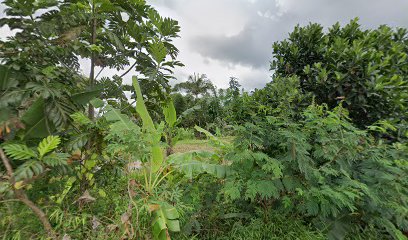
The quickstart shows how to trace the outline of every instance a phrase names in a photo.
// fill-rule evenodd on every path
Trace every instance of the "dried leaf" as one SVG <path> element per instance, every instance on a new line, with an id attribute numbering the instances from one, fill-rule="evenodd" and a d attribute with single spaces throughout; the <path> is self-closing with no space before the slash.
<path id="1" fill-rule="evenodd" d="M 63 238 L 61 239 L 64 240 L 71 240 L 71 238 L 68 234 L 64 234 Z"/>
<path id="2" fill-rule="evenodd" d="M 79 197 L 77 201 L 83 202 L 85 203 L 92 202 L 96 200 L 94 197 L 92 197 L 88 191 L 89 190 L 86 190 L 81 197 Z"/>
<path id="3" fill-rule="evenodd" d="M 150 204 L 149 207 L 149 211 L 152 212 L 153 212 L 159 209 L 160 207 L 160 205 L 156 204 Z"/>
<path id="4" fill-rule="evenodd" d="M 98 219 L 94 216 L 93 215 L 92 224 L 92 229 L 94 229 L 94 230 L 98 228 L 101 224 Z"/>
<path id="5" fill-rule="evenodd" d="M 122 214 L 121 217 L 121 222 L 124 224 L 129 222 L 129 218 L 130 218 L 127 212 L 126 212 Z"/>

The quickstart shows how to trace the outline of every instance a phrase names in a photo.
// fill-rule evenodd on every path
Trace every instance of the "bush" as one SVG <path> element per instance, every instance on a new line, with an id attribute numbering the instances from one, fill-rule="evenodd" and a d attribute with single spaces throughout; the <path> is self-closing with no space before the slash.
<path id="1" fill-rule="evenodd" d="M 404 238 L 402 231 L 406 231 L 408 227 L 408 180 L 408 167 L 405 162 L 408 157 L 408 152 L 402 148 L 402 144 L 387 145 L 375 140 L 366 132 L 358 129 L 349 122 L 346 110 L 340 106 L 331 111 L 326 106 L 312 105 L 302 113 L 302 119 L 294 121 L 286 117 L 267 117 L 262 121 L 257 120 L 256 124 L 248 123 L 238 128 L 238 135 L 234 150 L 225 157 L 232 162 L 232 171 L 223 190 L 227 198 L 231 200 L 244 199 L 268 209 L 283 209 L 310 218 L 315 224 L 323 229 L 329 229 L 328 234 L 334 239 L 341 239 L 351 232 L 358 232 L 362 229 L 374 227 L 380 232 L 384 230 L 397 239 Z"/>

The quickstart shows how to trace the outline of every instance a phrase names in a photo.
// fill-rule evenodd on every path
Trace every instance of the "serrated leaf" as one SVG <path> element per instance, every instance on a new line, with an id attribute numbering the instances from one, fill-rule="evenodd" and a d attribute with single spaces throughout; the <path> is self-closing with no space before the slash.
<path id="1" fill-rule="evenodd" d="M 39 153 L 39 158 L 42 159 L 44 155 L 50 152 L 56 148 L 57 148 L 60 143 L 61 139 L 57 136 L 48 136 L 48 137 L 42 140 L 39 144 L 37 149 Z"/>
<path id="2" fill-rule="evenodd" d="M 43 157 L 42 161 L 47 165 L 53 167 L 65 165 L 67 165 L 67 159 L 68 159 L 70 155 L 66 153 L 52 153 L 48 155 L 44 157 Z"/>
<path id="3" fill-rule="evenodd" d="M 4 146 L 3 147 L 3 148 L 7 155 L 8 155 L 14 159 L 17 160 L 25 160 L 38 157 L 37 156 L 36 153 L 31 149 L 29 149 L 26 145 L 20 144 L 8 144 Z"/>
<path id="4" fill-rule="evenodd" d="M 155 61 L 159 64 L 164 60 L 167 54 L 167 50 L 165 46 L 162 42 L 156 41 L 149 44 L 149 52 L 152 56 Z"/>
<path id="5" fill-rule="evenodd" d="M 84 113 L 80 112 L 77 112 L 70 115 L 70 116 L 74 121 L 74 122 L 79 124 L 83 126 L 85 126 L 91 124 L 92 122 Z"/>
<path id="6" fill-rule="evenodd" d="M 33 160 L 31 160 L 24 163 L 17 168 L 15 172 L 16 180 L 18 181 L 24 179 L 29 179 L 33 177 L 34 175 L 38 175 L 42 173 L 44 171 L 44 167 L 42 166 L 41 162 Z"/>

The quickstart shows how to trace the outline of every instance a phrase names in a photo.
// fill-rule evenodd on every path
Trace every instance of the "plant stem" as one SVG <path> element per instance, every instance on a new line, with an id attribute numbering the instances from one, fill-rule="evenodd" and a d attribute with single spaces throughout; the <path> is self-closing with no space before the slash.
<path id="1" fill-rule="evenodd" d="M 49 237 L 53 239 L 57 239 L 57 236 L 52 227 L 46 215 L 42 209 L 38 207 L 35 203 L 30 200 L 22 189 L 16 189 L 15 187 L 15 183 L 14 172 L 9 160 L 2 149 L 0 147 L 0 157 L 7 171 L 7 175 L 9 176 L 9 182 L 15 195 L 19 201 L 20 201 L 30 208 L 39 219 L 43 225 Z"/>

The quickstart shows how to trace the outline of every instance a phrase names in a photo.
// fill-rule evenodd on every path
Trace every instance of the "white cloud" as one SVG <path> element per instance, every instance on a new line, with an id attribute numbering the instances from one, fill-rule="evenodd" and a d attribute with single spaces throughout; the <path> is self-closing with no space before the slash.
<path id="1" fill-rule="evenodd" d="M 272 42 L 284 39 L 296 24 L 305 25 L 311 22 L 316 22 L 328 27 L 338 21 L 343 24 L 347 23 L 351 18 L 360 17 L 360 23 L 367 28 L 372 28 L 382 24 L 387 24 L 394 26 L 408 27 L 408 16 L 406 12 L 408 5 L 407 0 L 312 0 L 157 0 L 150 0 L 149 3 L 156 7 L 161 15 L 171 17 L 179 21 L 181 28 L 180 38 L 175 40 L 175 44 L 180 50 L 179 59 L 187 66 L 176 69 L 175 74 L 179 81 L 184 81 L 193 72 L 204 73 L 219 87 L 227 87 L 230 75 L 240 79 L 242 85 L 247 89 L 259 87 L 270 81 L 269 62 L 272 57 Z M 2 27 L 0 31 L 0 38 L 3 39 L 12 32 L 8 28 Z M 111 75 L 117 71 L 105 71 L 102 75 Z M 87 65 L 83 62 L 84 74 L 88 72 Z M 5 8 L 0 6 L 0 13 Z M 126 82 L 131 82 L 127 77 Z"/>

